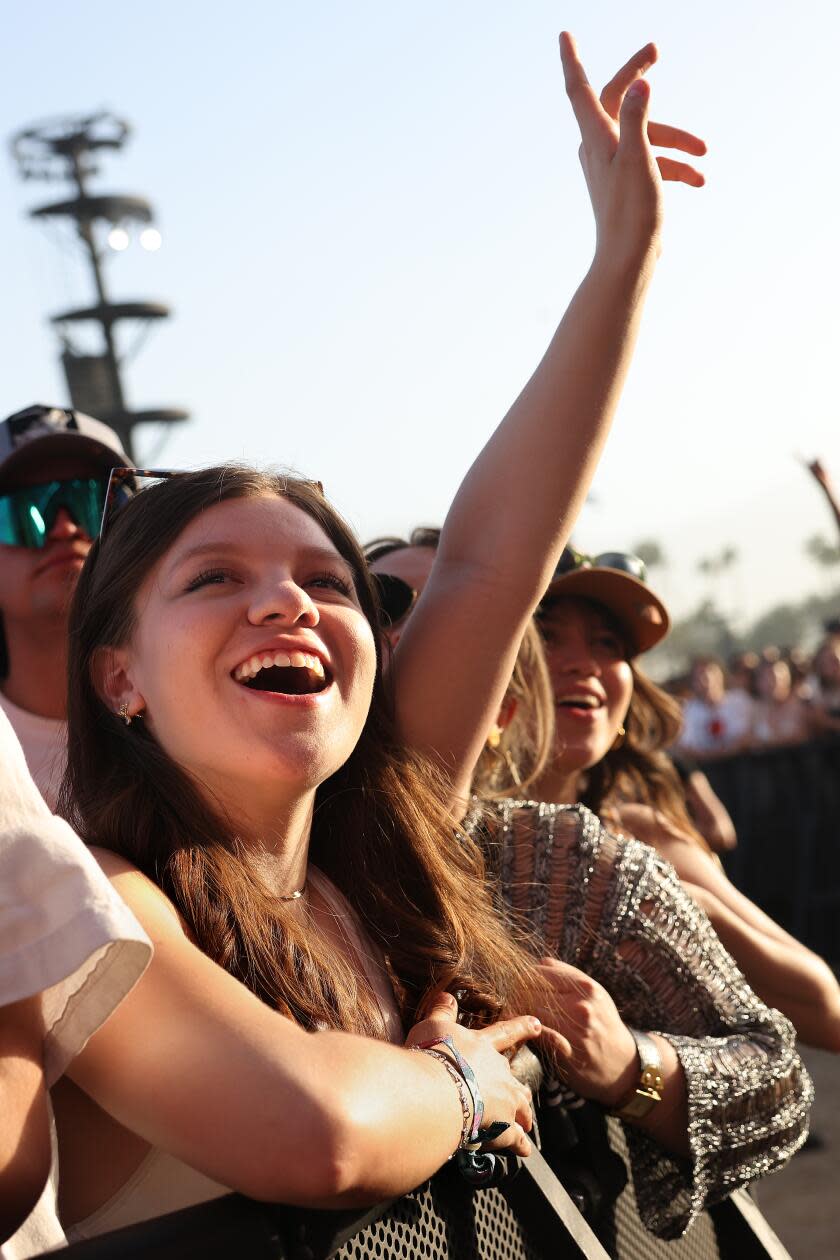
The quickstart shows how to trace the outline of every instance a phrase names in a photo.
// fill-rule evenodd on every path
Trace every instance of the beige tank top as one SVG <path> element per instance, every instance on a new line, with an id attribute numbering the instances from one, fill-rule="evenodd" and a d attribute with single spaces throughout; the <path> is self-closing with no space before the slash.
<path id="1" fill-rule="evenodd" d="M 78 1241 L 204 1202 L 228 1194 L 231 1190 L 201 1173 L 159 1148 L 151 1148 L 134 1172 L 118 1191 L 91 1215 L 66 1230 L 68 1242 Z M 402 1044 L 404 1035 L 399 1013 L 381 953 L 366 934 L 345 898 L 323 873 L 310 866 L 307 877 L 334 913 L 371 987 L 380 1008 L 387 1039 L 396 1044 Z"/>

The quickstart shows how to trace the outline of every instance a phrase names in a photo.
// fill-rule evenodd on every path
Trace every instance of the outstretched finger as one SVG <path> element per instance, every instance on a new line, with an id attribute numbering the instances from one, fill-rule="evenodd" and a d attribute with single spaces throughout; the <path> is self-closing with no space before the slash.
<path id="1" fill-rule="evenodd" d="M 484 1144 L 483 1149 L 494 1151 L 505 1151 L 525 1157 L 531 1153 L 533 1147 L 522 1127 L 516 1123 L 512 1123 L 505 1129 L 501 1135 L 491 1141 Z"/>
<path id="2" fill-rule="evenodd" d="M 576 43 L 568 31 L 560 34 L 560 50 L 566 91 L 578 124 L 584 145 L 598 145 L 606 139 L 614 143 L 613 131 L 597 97 L 589 82 L 578 54 Z"/>
<path id="3" fill-rule="evenodd" d="M 648 137 L 651 143 L 657 146 L 677 149 L 695 156 L 704 156 L 707 151 L 707 144 L 699 137 L 682 129 L 651 121 L 648 126 Z"/>
<path id="4" fill-rule="evenodd" d="M 647 114 L 650 97 L 650 87 L 646 79 L 641 78 L 634 81 L 624 96 L 620 112 L 619 122 L 620 130 L 617 157 L 631 157 L 636 161 L 643 153 L 647 161 L 648 146 L 647 141 Z"/>
<path id="5" fill-rule="evenodd" d="M 572 1045 L 568 1038 L 551 1025 L 544 1024 L 540 1039 L 540 1044 L 551 1049 L 564 1059 L 571 1060 L 574 1052 Z M 562 1013 L 558 1011 L 558 1022 L 562 1021 Z"/>
<path id="6" fill-rule="evenodd" d="M 651 42 L 635 53 L 604 88 L 601 93 L 600 100 L 603 107 L 613 120 L 617 120 L 623 98 L 631 83 L 646 73 L 659 57 L 656 45 Z"/>
<path id="7" fill-rule="evenodd" d="M 690 165 L 665 157 L 657 156 L 656 161 L 663 180 L 683 183 L 693 187 L 703 187 L 705 183 L 705 178 L 703 174 Z"/>
<path id="8" fill-rule="evenodd" d="M 544 1027 L 540 1039 L 540 1045 L 560 1063 L 572 1062 L 574 1056 L 574 1050 L 568 1039 L 550 1027 Z"/>
<path id="9" fill-rule="evenodd" d="M 523 1042 L 539 1036 L 542 1029 L 541 1021 L 532 1015 L 511 1018 L 488 1026 L 484 1031 L 494 1048 L 500 1052 L 517 1046 Z"/>

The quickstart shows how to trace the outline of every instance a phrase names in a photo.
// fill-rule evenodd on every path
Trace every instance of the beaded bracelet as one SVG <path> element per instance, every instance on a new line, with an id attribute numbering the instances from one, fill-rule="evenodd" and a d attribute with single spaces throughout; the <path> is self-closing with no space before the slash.
<path id="1" fill-rule="evenodd" d="M 467 1149 L 471 1137 L 473 1114 L 472 1101 L 463 1078 L 450 1058 L 443 1052 L 430 1047 L 422 1047 L 418 1046 L 413 1048 L 439 1060 L 444 1066 L 457 1088 L 462 1111 L 462 1131 L 457 1149 L 463 1150 Z"/>
<path id="2" fill-rule="evenodd" d="M 451 1036 L 447 1036 L 422 1043 L 416 1048 L 427 1051 L 444 1044 L 451 1052 L 454 1058 L 456 1066 L 470 1094 L 473 1105 L 473 1114 L 471 1131 L 468 1136 L 468 1146 L 480 1142 L 479 1133 L 482 1124 L 484 1112 L 484 1105 L 478 1082 L 472 1069 L 459 1052 Z"/>

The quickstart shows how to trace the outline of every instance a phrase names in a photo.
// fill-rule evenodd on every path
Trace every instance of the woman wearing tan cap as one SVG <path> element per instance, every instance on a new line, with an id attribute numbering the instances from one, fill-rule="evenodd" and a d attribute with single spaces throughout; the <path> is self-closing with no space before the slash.
<path id="1" fill-rule="evenodd" d="M 670 625 L 666 608 L 646 584 L 644 564 L 636 557 L 613 553 L 588 559 L 567 548 L 538 614 L 552 688 L 555 723 L 555 751 L 530 791 L 539 801 L 560 804 L 581 801 L 612 826 L 645 842 L 671 863 L 694 901 L 706 911 L 719 936 L 761 998 L 790 1017 L 804 1042 L 840 1052 L 840 988 L 827 964 L 787 933 L 733 886 L 689 819 L 679 778 L 665 750 L 675 741 L 680 729 L 679 706 L 644 674 L 637 658 L 664 638 Z"/>

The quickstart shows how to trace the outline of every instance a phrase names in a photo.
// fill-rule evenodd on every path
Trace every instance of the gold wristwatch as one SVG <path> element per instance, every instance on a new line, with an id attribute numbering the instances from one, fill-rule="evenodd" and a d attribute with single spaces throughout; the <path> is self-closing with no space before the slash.
<path id="1" fill-rule="evenodd" d="M 609 1113 L 623 1120 L 640 1120 L 647 1116 L 654 1107 L 661 1101 L 664 1082 L 661 1057 L 655 1041 L 645 1033 L 628 1028 L 636 1044 L 640 1067 L 640 1078 L 638 1083 L 629 1094 Z"/>

